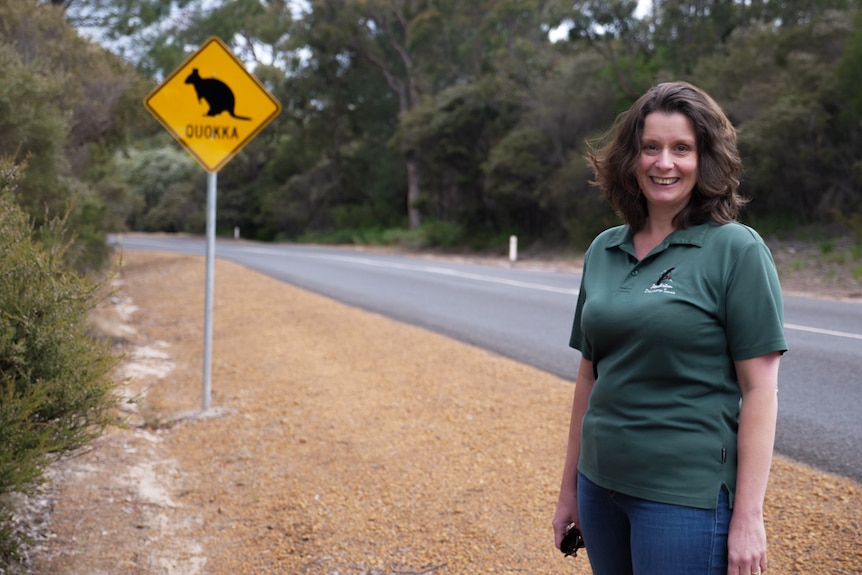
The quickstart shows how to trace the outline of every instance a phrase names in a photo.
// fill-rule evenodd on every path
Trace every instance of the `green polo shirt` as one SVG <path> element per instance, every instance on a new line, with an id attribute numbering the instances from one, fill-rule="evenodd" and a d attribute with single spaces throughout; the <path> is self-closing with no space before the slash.
<path id="1" fill-rule="evenodd" d="M 587 251 L 570 344 L 592 362 L 596 380 L 582 424 L 579 471 L 600 486 L 648 500 L 708 509 L 715 508 L 721 486 L 727 486 L 733 502 L 736 482 L 738 416 L 741 398 L 733 362 L 787 349 L 783 328 L 783 304 L 779 281 L 769 249 L 755 231 L 738 223 L 723 225 L 709 223 L 674 232 L 639 262 L 635 256 L 631 230 L 625 225 L 601 233 Z"/>

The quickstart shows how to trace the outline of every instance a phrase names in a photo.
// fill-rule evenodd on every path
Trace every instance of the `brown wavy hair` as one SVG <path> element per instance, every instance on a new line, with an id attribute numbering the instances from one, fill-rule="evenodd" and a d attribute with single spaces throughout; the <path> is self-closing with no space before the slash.
<path id="1" fill-rule="evenodd" d="M 673 223 L 677 229 L 712 221 L 721 224 L 736 221 L 739 210 L 749 201 L 738 194 L 742 164 L 736 144 L 736 130 L 719 105 L 703 90 L 684 82 L 669 82 L 656 85 L 644 94 L 626 111 L 619 115 L 611 128 L 599 142 L 604 144 L 588 153 L 587 158 L 593 168 L 595 177 L 591 183 L 599 187 L 603 196 L 622 219 L 636 232 L 644 228 L 648 215 L 646 201 L 636 180 L 645 118 L 652 112 L 683 113 L 691 122 L 695 131 L 698 160 L 697 180 L 689 202 L 674 218 Z"/>

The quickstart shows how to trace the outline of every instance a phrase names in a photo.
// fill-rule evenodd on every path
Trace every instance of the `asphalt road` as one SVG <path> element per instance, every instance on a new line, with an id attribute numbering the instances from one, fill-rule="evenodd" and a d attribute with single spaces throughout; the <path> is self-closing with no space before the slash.
<path id="1" fill-rule="evenodd" d="M 501 267 L 442 262 L 397 255 L 372 254 L 334 248 L 221 241 L 216 246 L 216 257 L 228 259 L 277 279 L 326 296 L 401 321 L 420 326 L 500 354 L 573 381 L 579 354 L 567 345 L 580 277 L 576 274 L 533 270 L 517 266 Z M 788 457 L 862 481 L 862 420 L 859 407 L 862 403 L 862 305 L 796 297 L 785 297 L 785 327 L 791 351 L 782 358 L 776 450 Z M 126 250 L 153 250 L 205 255 L 204 239 L 126 236 L 115 239 Z"/>

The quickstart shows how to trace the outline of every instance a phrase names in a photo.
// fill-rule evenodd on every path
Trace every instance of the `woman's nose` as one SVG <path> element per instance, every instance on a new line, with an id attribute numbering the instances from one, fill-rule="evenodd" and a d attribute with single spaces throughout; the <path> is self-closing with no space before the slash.
<path id="1" fill-rule="evenodd" d="M 671 169 L 673 166 L 673 161 L 670 150 L 662 149 L 656 158 L 656 166 L 661 169 Z"/>

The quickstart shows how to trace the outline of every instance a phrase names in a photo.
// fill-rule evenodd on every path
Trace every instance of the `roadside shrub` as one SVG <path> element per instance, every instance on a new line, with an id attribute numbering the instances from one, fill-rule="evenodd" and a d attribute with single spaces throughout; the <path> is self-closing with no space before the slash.
<path id="1" fill-rule="evenodd" d="M 0 495 L 15 491 L 26 492 L 38 485 L 48 464 L 65 454 L 73 452 L 97 437 L 111 420 L 110 411 L 116 404 L 113 377 L 119 358 L 111 351 L 109 342 L 98 340 L 88 332 L 86 319 L 104 291 L 104 281 L 91 276 L 83 276 L 69 269 L 64 260 L 68 243 L 64 238 L 63 221 L 55 220 L 42 226 L 37 241 L 27 217 L 11 197 L 11 188 L 16 178 L 16 168 L 7 160 L 0 159 L 0 446 Z M 16 543 L 7 522 L 11 511 L 5 507 L 0 498 L 0 559 L 13 556 Z"/>
<path id="2" fill-rule="evenodd" d="M 465 239 L 466 235 L 464 229 L 457 224 L 435 220 L 431 220 L 423 223 L 420 228 L 420 234 L 422 237 L 422 247 L 443 248 L 450 248 L 457 247 Z"/>

